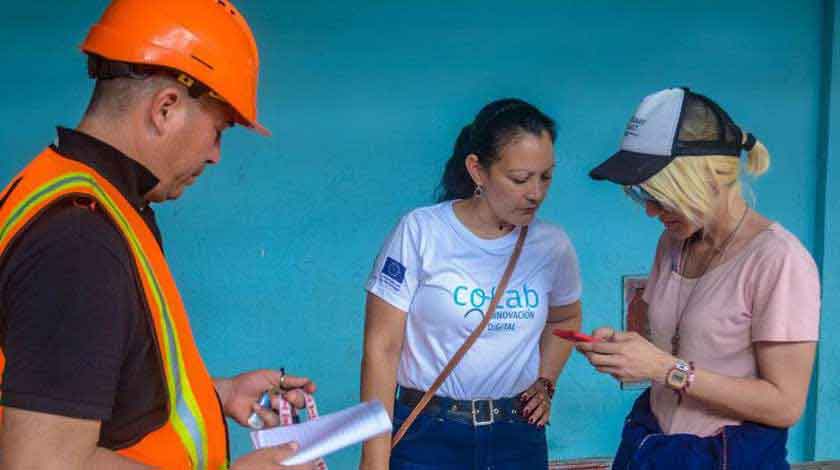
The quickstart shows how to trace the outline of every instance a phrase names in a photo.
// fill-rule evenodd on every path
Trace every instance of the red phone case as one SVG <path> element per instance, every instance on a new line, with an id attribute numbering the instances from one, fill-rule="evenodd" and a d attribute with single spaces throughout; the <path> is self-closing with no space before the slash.
<path id="1" fill-rule="evenodd" d="M 576 342 L 596 342 L 600 341 L 600 339 L 581 333 L 570 330 L 558 329 L 554 329 L 553 332 L 554 335 L 566 340 Z"/>

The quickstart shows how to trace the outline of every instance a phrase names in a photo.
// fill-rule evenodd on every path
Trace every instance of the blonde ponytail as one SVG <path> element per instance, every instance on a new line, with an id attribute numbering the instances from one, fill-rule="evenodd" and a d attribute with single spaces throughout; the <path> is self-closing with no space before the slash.
<path id="1" fill-rule="evenodd" d="M 770 163 L 770 157 L 769 152 L 762 142 L 756 139 L 755 143 L 752 149 L 748 151 L 746 167 L 747 172 L 754 177 L 757 177 L 763 174 L 769 169 Z M 744 142 L 746 141 L 748 134 L 744 133 Z"/>

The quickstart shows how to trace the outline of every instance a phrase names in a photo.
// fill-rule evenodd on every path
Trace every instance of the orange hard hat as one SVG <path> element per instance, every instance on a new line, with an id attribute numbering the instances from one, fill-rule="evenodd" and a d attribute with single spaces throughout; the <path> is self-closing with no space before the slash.
<path id="1" fill-rule="evenodd" d="M 228 0 L 113 0 L 98 23 L 92 27 L 81 48 L 85 52 L 111 61 L 173 69 L 188 76 L 178 80 L 188 86 L 195 80 L 207 87 L 236 111 L 239 123 L 266 135 L 271 135 L 257 120 L 257 95 L 259 64 L 258 50 L 253 34 L 245 19 Z"/>

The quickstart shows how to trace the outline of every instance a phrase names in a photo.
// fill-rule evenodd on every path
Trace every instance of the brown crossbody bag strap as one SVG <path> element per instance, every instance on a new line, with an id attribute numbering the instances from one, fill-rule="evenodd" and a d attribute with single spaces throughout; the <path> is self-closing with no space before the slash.
<path id="1" fill-rule="evenodd" d="M 516 245 L 502 277 L 497 286 L 496 291 L 483 319 L 449 361 L 437 378 L 402 424 L 392 440 L 392 449 L 397 445 L 413 422 L 426 406 L 446 379 L 485 329 L 494 315 L 496 307 L 505 291 L 522 249 L 528 230 L 528 226 L 522 226 Z"/>

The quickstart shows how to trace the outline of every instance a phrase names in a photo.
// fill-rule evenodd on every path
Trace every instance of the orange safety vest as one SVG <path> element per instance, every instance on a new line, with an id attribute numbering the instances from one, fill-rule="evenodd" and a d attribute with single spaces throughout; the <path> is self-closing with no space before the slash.
<path id="1" fill-rule="evenodd" d="M 68 197 L 91 197 L 120 231 L 132 254 L 142 286 L 148 311 L 151 316 L 166 385 L 168 418 L 162 427 L 148 434 L 133 446 L 116 451 L 122 455 L 152 467 L 170 470 L 192 469 L 201 470 L 222 470 L 228 468 L 228 446 L 226 426 L 213 383 L 196 346 L 181 297 L 158 242 L 137 211 L 114 186 L 88 166 L 63 157 L 51 149 L 47 149 L 32 161 L 6 188 L 0 196 L 5 201 L 0 209 L 0 260 L 16 237 L 51 204 Z M 0 374 L 5 359 L 0 352 Z"/>

